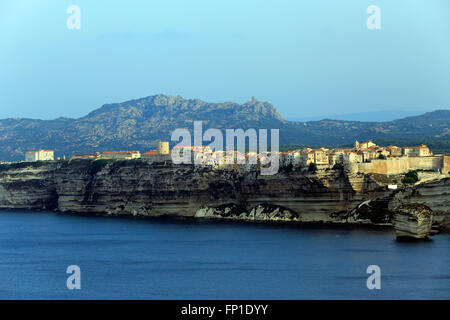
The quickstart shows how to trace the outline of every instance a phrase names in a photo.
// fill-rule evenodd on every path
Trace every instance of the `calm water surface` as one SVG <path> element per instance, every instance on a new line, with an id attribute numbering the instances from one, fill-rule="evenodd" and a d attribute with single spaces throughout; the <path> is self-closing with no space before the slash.
<path id="1" fill-rule="evenodd" d="M 415 243 L 397 243 L 392 231 L 299 227 L 279 225 L 124 219 L 13 211 L 0 213 L 0 299 L 362 299 L 450 299 L 450 235 L 438 235 L 432 242 Z M 366 286 L 366 267 L 373 264 L 380 266 L 382 274 L 381 290 L 368 290 Z M 66 267 L 77 264 L 81 269 L 81 290 L 67 290 L 66 285 Z"/>

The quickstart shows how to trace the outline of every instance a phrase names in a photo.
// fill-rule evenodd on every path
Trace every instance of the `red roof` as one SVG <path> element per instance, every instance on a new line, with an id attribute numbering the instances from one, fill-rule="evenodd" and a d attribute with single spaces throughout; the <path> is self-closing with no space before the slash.
<path id="1" fill-rule="evenodd" d="M 102 154 L 136 154 L 140 152 L 138 151 L 110 151 L 106 152 L 102 152 Z"/>
<path id="2" fill-rule="evenodd" d="M 79 155 L 75 155 L 72 157 L 95 157 L 98 155 L 94 154 L 83 154 Z"/>
<path id="3" fill-rule="evenodd" d="M 425 145 L 419 145 L 421 146 L 409 147 L 404 147 L 404 149 L 416 149 L 429 148 Z"/>

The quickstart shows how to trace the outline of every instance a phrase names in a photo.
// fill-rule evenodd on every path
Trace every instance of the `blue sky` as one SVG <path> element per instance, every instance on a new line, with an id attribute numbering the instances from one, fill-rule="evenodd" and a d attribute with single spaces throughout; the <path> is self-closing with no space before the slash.
<path id="1" fill-rule="evenodd" d="M 130 0 L 125 1 L 99 0 L 0 0 L 0 118 L 19 117 L 50 119 L 61 116 L 80 117 L 105 103 L 118 102 L 160 93 L 176 95 L 213 102 L 232 101 L 243 103 L 254 97 L 273 103 L 283 117 L 290 118 L 379 110 L 429 110 L 450 108 L 450 0 L 310 0 L 306 1 L 292 0 L 154 0 L 150 1 Z M 81 8 L 81 30 L 70 30 L 66 28 L 67 7 L 74 4 Z M 373 3 L 381 8 L 381 30 L 368 30 L 366 8 Z"/>

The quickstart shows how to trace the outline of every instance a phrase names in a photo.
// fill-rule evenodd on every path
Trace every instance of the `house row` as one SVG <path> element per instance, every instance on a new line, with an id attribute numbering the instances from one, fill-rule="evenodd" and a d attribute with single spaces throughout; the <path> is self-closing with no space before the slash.
<path id="1" fill-rule="evenodd" d="M 311 163 L 323 166 L 333 166 L 338 163 L 342 164 L 361 163 L 369 162 L 375 159 L 385 159 L 389 157 L 425 157 L 434 155 L 426 145 L 421 145 L 413 147 L 406 147 L 388 146 L 386 147 L 378 146 L 371 141 L 359 142 L 355 141 L 353 148 L 333 148 L 335 149 L 321 148 L 316 149 L 308 148 L 283 152 L 279 152 L 279 157 L 280 165 L 308 166 Z M 169 147 L 169 142 L 157 141 L 157 150 L 151 150 L 142 154 L 138 151 L 106 151 L 101 153 L 89 154 L 81 154 L 72 156 L 72 159 L 110 159 L 121 160 L 142 159 L 157 162 L 170 161 L 173 157 L 183 159 L 188 151 L 190 154 L 190 161 L 195 164 L 214 166 L 220 166 L 232 164 L 253 163 L 266 164 L 270 160 L 271 152 L 258 153 L 250 152 L 244 154 L 237 151 L 224 151 L 220 150 L 214 151 L 208 146 L 201 145 L 197 146 L 177 146 L 170 150 Z M 26 153 L 25 161 L 37 161 L 54 160 L 54 150 L 41 150 L 37 151 L 30 151 Z"/>
<path id="2" fill-rule="evenodd" d="M 337 163 L 344 164 L 369 162 L 375 159 L 385 159 L 389 157 L 426 157 L 434 155 L 427 146 L 423 144 L 415 147 L 404 147 L 390 146 L 386 147 L 378 146 L 371 141 L 368 141 L 360 143 L 356 141 L 353 148 L 340 148 L 330 149 L 324 148 L 314 149 L 308 148 L 280 153 L 281 164 L 286 165 L 290 164 L 295 165 L 302 165 L 306 166 L 313 162 L 317 165 L 328 165 L 332 166 Z"/>
<path id="3" fill-rule="evenodd" d="M 152 160 L 154 161 L 159 160 L 165 160 L 169 158 L 169 142 L 157 141 L 157 150 L 151 150 L 147 152 L 142 154 L 138 151 L 106 151 L 101 153 L 89 154 L 85 154 L 73 155 L 71 159 L 103 159 L 126 160 L 139 159 Z"/>

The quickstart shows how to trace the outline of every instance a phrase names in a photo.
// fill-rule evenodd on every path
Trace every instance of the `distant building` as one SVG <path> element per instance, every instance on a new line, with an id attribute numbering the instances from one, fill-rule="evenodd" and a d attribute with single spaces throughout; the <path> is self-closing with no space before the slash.
<path id="1" fill-rule="evenodd" d="M 171 150 L 171 154 L 176 158 L 183 158 L 186 152 L 190 152 L 191 154 L 191 158 L 192 162 L 196 157 L 197 159 L 203 156 L 204 153 L 211 153 L 212 151 L 210 147 L 209 146 L 199 145 L 196 145 L 192 146 L 176 146 Z"/>
<path id="2" fill-rule="evenodd" d="M 397 157 L 402 156 L 402 149 L 401 147 L 393 146 L 389 146 L 385 149 L 389 152 L 389 156 L 392 157 Z"/>
<path id="3" fill-rule="evenodd" d="M 391 155 L 390 151 L 388 149 L 384 148 L 379 148 L 377 149 L 378 157 L 379 159 L 382 155 L 382 157 L 385 158 Z"/>
<path id="4" fill-rule="evenodd" d="M 158 154 L 157 150 L 151 150 L 147 152 L 142 154 L 141 157 L 143 159 L 149 160 L 150 159 L 154 156 L 156 156 Z"/>
<path id="5" fill-rule="evenodd" d="M 151 150 L 141 155 L 141 159 L 146 160 L 148 160 L 154 162 L 161 162 L 170 161 L 171 159 L 171 158 L 170 154 L 159 154 L 158 150 Z"/>
<path id="6" fill-rule="evenodd" d="M 147 152 L 142 154 L 141 157 L 143 160 L 147 160 L 155 162 L 164 162 L 170 160 L 171 160 L 169 145 L 169 142 L 158 140 L 157 143 L 157 149 L 155 150 L 151 150 Z"/>
<path id="7" fill-rule="evenodd" d="M 320 165 L 328 165 L 329 163 L 329 159 L 328 154 L 329 150 L 324 148 L 322 148 L 320 149 L 314 150 L 314 160 L 315 164 Z"/>
<path id="8" fill-rule="evenodd" d="M 279 154 L 280 163 L 285 166 L 290 165 L 297 165 L 301 163 L 301 154 L 299 150 L 290 150 L 292 151 L 282 152 Z"/>
<path id="9" fill-rule="evenodd" d="M 335 148 L 329 152 L 329 162 L 330 166 L 334 166 L 336 163 L 340 163 L 343 164 L 344 162 L 344 160 L 343 155 L 348 152 L 353 152 L 353 149 L 349 148 Z M 356 140 L 355 145 L 355 146 L 358 145 L 359 147 L 359 142 L 358 144 Z"/>
<path id="10" fill-rule="evenodd" d="M 369 140 L 370 141 L 367 141 L 359 143 L 359 148 L 362 149 L 368 149 L 372 147 L 376 147 L 376 144 Z M 355 146 L 356 148 L 356 144 L 355 142 Z"/>
<path id="11" fill-rule="evenodd" d="M 354 163 L 358 163 L 362 162 L 362 156 L 356 152 L 346 152 L 342 155 L 343 163 L 347 164 Z"/>
<path id="12" fill-rule="evenodd" d="M 422 145 L 415 147 L 407 147 L 403 148 L 403 155 L 410 156 L 422 157 L 426 156 L 430 156 L 433 154 L 432 153 L 426 145 L 422 144 Z"/>
<path id="13" fill-rule="evenodd" d="M 343 152 L 338 152 L 334 151 L 329 154 L 329 162 L 330 166 L 334 166 L 337 163 L 343 163 Z"/>
<path id="14" fill-rule="evenodd" d="M 297 165 L 299 165 L 301 161 L 301 155 L 299 150 L 295 150 L 291 151 L 288 151 L 287 154 L 287 158 L 288 164 Z"/>
<path id="15" fill-rule="evenodd" d="M 158 140 L 157 143 L 157 153 L 160 155 L 168 155 L 170 154 L 169 149 L 169 142 L 162 141 Z"/>
<path id="16" fill-rule="evenodd" d="M 38 151 L 30 151 L 26 152 L 25 159 L 26 162 L 45 161 L 53 161 L 54 159 L 54 151 L 52 150 L 44 150 L 42 149 Z"/>
<path id="17" fill-rule="evenodd" d="M 315 159 L 314 152 L 313 150 L 308 148 L 309 149 L 306 149 L 302 150 L 301 155 L 301 164 L 304 165 L 309 165 L 310 163 L 314 163 Z"/>
<path id="18" fill-rule="evenodd" d="M 360 143 L 355 140 L 354 146 L 354 150 L 361 154 L 363 158 L 362 161 L 364 162 L 368 162 L 375 159 L 380 159 L 390 157 L 399 157 L 403 156 L 416 157 L 425 157 L 433 155 L 429 148 L 423 144 L 419 146 L 413 147 L 404 147 L 390 146 L 386 147 L 378 146 L 370 140 Z"/>
<path id="19" fill-rule="evenodd" d="M 312 149 L 308 148 L 304 149 L 300 152 L 299 161 L 302 165 L 309 165 L 310 163 L 314 163 L 318 165 L 329 165 L 329 150 L 325 148 L 316 149 Z"/>
<path id="20" fill-rule="evenodd" d="M 369 162 L 374 159 L 378 159 L 379 157 L 379 153 L 374 149 L 360 149 L 358 152 L 358 153 L 361 157 L 361 161 L 364 162 Z"/>
<path id="21" fill-rule="evenodd" d="M 141 155 L 139 151 L 110 151 L 106 152 L 102 152 L 101 157 L 103 159 L 111 159 L 124 160 L 137 159 L 141 157 Z"/>
<path id="22" fill-rule="evenodd" d="M 74 155 L 70 158 L 73 159 L 96 159 L 100 157 L 100 155 L 98 154 L 82 154 L 78 155 Z"/>

